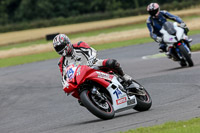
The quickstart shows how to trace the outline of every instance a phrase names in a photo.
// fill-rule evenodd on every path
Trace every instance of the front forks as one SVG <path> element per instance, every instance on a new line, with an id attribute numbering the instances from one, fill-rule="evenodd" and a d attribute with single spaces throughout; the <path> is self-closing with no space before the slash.
<path id="1" fill-rule="evenodd" d="M 183 57 L 178 47 L 182 45 L 184 46 L 184 47 L 187 51 L 190 56 L 191 56 L 191 52 L 187 45 L 182 41 L 183 42 L 179 42 L 176 47 L 175 49 L 176 49 L 177 54 L 180 59 L 183 59 Z"/>
<path id="2" fill-rule="evenodd" d="M 93 87 L 91 91 L 92 94 L 98 99 L 99 99 L 99 102 L 105 102 L 106 101 L 106 97 L 99 92 L 96 87 Z"/>

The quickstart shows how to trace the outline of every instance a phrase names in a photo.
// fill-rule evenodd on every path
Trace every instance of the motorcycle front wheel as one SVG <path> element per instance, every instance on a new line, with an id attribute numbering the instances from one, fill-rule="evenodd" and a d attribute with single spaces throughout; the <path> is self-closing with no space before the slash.
<path id="1" fill-rule="evenodd" d="M 114 117 L 115 113 L 112 105 L 109 101 L 110 100 L 105 100 L 103 101 L 97 98 L 88 90 L 85 90 L 81 92 L 80 97 L 81 101 L 86 108 L 93 114 L 99 118 L 104 120 L 111 119 Z"/>
<path id="2" fill-rule="evenodd" d="M 192 67 L 194 65 L 192 59 L 191 60 L 191 55 L 188 54 L 188 52 L 183 45 L 180 45 L 179 48 L 180 51 L 183 56 L 187 62 L 190 67 Z"/>
<path id="3" fill-rule="evenodd" d="M 135 95 L 137 100 L 137 104 L 134 108 L 135 110 L 140 111 L 146 111 L 150 109 L 152 104 L 152 100 L 149 93 L 147 91 L 144 87 L 137 82 L 135 81 L 133 81 L 134 86 L 138 88 L 137 89 L 135 88 L 129 90 L 132 91 L 134 95 Z"/>

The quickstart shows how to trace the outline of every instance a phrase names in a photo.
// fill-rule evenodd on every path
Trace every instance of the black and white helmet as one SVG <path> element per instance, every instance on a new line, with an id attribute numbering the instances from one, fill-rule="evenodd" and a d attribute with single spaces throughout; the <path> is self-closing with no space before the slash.
<path id="1" fill-rule="evenodd" d="M 154 17 L 157 16 L 158 16 L 158 15 L 160 11 L 160 7 L 158 3 L 151 3 L 147 6 L 147 10 L 150 15 Z"/>
<path id="2" fill-rule="evenodd" d="M 73 47 L 69 38 L 64 34 L 58 34 L 58 35 L 54 37 L 53 42 L 54 49 L 55 49 L 57 53 L 63 56 L 71 56 L 73 51 Z"/>

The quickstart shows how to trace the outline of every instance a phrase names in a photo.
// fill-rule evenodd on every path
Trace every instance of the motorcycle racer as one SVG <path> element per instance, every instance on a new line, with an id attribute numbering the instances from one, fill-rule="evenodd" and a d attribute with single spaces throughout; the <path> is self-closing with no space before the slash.
<path id="1" fill-rule="evenodd" d="M 163 43 L 162 37 L 162 33 L 161 35 L 160 31 L 163 25 L 167 20 L 168 19 L 175 21 L 180 24 L 180 28 L 181 26 L 185 31 L 186 36 L 189 30 L 185 23 L 184 23 L 180 17 L 170 14 L 168 11 L 164 10 L 160 10 L 160 7 L 158 3 L 151 3 L 147 6 L 147 10 L 150 16 L 148 18 L 146 23 L 149 31 L 150 33 L 151 38 L 155 40 L 159 45 L 160 52 L 167 52 L 167 46 L 164 41 Z M 188 43 L 188 46 L 192 39 L 186 38 L 186 39 Z"/>
<path id="2" fill-rule="evenodd" d="M 53 46 L 55 50 L 61 57 L 58 64 L 60 69 L 61 74 L 63 77 L 64 73 L 64 68 L 69 65 L 74 63 L 78 65 L 87 65 L 92 67 L 93 66 L 98 66 L 101 70 L 103 69 L 107 69 L 112 71 L 121 76 L 125 82 L 129 83 L 132 79 L 129 75 L 125 74 L 116 59 L 100 59 L 96 58 L 96 55 L 97 51 L 86 43 L 82 41 L 77 42 L 79 43 L 72 44 L 69 38 L 64 34 L 59 34 L 53 38 Z M 75 95 L 72 96 L 76 97 Z"/>

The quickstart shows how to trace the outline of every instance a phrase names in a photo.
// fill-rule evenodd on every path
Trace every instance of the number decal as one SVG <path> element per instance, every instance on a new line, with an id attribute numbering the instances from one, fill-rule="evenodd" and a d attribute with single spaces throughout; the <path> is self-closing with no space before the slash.
<path id="1" fill-rule="evenodd" d="M 117 88 L 114 92 L 113 94 L 116 94 L 117 98 L 118 99 L 119 99 L 119 95 L 121 95 L 123 93 Z"/>

